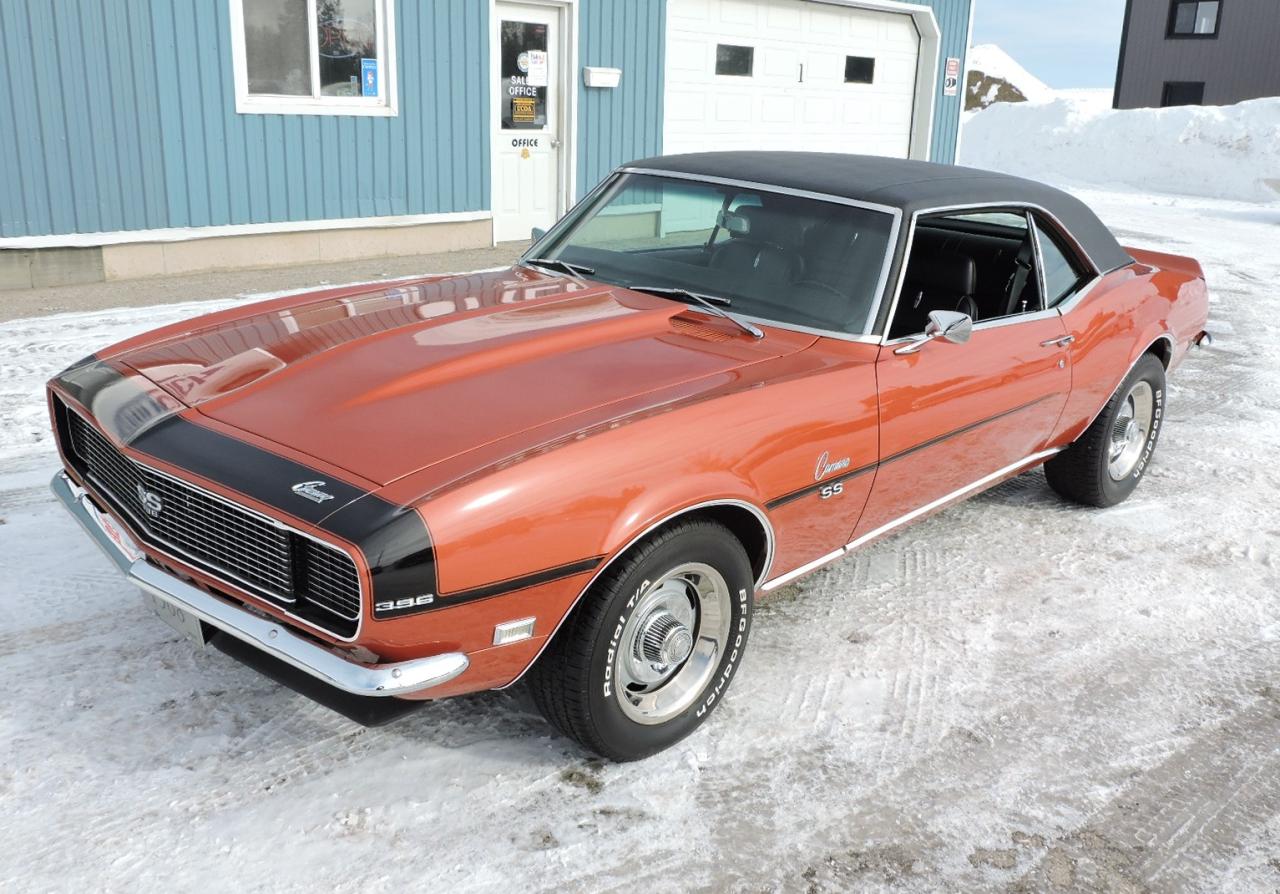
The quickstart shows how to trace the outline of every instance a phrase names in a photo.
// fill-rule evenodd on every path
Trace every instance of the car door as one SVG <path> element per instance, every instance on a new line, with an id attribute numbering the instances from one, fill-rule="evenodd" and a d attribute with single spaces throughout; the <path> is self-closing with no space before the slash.
<path id="1" fill-rule="evenodd" d="M 969 211 L 940 220 L 936 232 L 922 233 L 919 228 L 893 319 L 920 319 L 922 311 L 982 307 L 968 341 L 960 345 L 936 338 L 912 352 L 912 335 L 892 338 L 882 347 L 877 363 L 880 422 L 879 464 L 869 500 L 850 540 L 868 538 L 977 488 L 1043 451 L 1054 431 L 1071 387 L 1069 337 L 1058 311 L 1042 307 L 1043 281 L 1031 218 L 1025 213 Z M 949 266 L 968 269 L 953 290 L 917 288 L 910 271 L 922 269 L 921 282 Z M 974 295 L 957 295 L 954 290 L 974 285 Z"/>

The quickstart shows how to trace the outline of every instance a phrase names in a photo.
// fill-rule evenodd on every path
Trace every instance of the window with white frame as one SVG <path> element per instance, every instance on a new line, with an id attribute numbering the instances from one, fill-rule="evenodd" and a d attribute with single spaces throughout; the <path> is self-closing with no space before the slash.
<path id="1" fill-rule="evenodd" d="M 238 113 L 258 113 L 366 115 L 395 115 L 394 93 L 393 0 L 230 0 Z"/>

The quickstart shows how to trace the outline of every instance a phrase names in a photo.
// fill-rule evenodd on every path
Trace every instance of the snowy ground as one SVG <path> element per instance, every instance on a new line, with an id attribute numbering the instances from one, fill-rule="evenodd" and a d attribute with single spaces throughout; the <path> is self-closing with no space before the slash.
<path id="1" fill-rule="evenodd" d="M 1280 315 L 1280 210 L 1095 192 L 1086 195 L 1129 243 L 1198 255 L 1208 268 L 1219 346 L 1189 361 L 1172 380 L 1168 420 L 1154 467 L 1131 503 L 1104 513 L 1063 505 L 1033 472 L 821 572 L 762 606 L 744 668 L 711 724 L 673 751 L 636 765 L 601 765 L 552 735 L 519 691 L 441 702 L 381 731 L 361 729 L 213 653 L 196 653 L 150 615 L 45 492 L 55 460 L 45 430 L 38 383 L 62 366 L 114 338 L 191 312 L 184 307 L 20 321 L 0 328 L 0 565 L 0 675 L 9 689 L 0 706 L 0 890 L 643 890 L 962 890 L 1271 891 L 1280 886 Z"/>

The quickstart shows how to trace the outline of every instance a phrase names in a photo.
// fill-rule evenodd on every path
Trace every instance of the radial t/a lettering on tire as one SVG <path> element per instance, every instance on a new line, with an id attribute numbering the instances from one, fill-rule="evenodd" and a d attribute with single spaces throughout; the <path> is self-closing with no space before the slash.
<path id="1" fill-rule="evenodd" d="M 1146 473 L 1157 445 L 1165 414 L 1166 380 L 1163 364 L 1154 354 L 1146 354 L 1138 361 L 1094 422 L 1067 450 L 1049 460 L 1044 467 L 1048 481 L 1059 494 L 1081 503 L 1103 508 L 1113 506 L 1128 498 Z"/>
<path id="2" fill-rule="evenodd" d="M 541 711 L 556 728 L 589 749 L 615 760 L 635 760 L 663 750 L 693 732 L 723 699 L 741 663 L 749 636 L 754 597 L 754 581 L 748 556 L 738 540 L 723 525 L 695 518 L 658 532 L 624 555 L 595 583 L 530 673 L 531 690 Z"/>

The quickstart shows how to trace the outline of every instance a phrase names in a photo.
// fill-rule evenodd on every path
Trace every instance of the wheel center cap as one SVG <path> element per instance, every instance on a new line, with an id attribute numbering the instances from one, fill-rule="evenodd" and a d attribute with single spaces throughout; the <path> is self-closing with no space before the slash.
<path id="1" fill-rule="evenodd" d="M 652 665 L 666 667 L 681 663 L 691 654 L 693 647 L 693 638 L 691 632 L 669 612 L 658 611 L 646 621 L 638 643 L 641 656 Z"/>
<path id="2" fill-rule="evenodd" d="M 1127 442 L 1132 443 L 1141 439 L 1141 430 L 1136 419 L 1131 419 L 1125 429 L 1125 438 Z"/>

